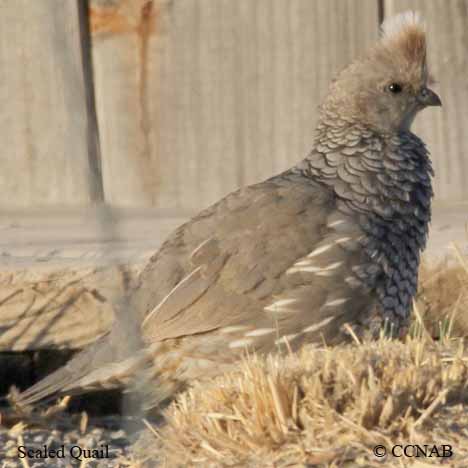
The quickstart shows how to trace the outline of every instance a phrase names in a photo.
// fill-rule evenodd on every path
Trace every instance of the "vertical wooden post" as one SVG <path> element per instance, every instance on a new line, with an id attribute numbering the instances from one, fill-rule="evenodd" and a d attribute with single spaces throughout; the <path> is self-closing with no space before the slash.
<path id="1" fill-rule="evenodd" d="M 88 203 L 92 196 L 89 189 L 88 132 L 88 114 L 86 106 L 85 78 L 83 74 L 77 2 L 56 0 L 3 0 L 0 4 L 0 139 L 2 145 L 0 184 L 2 194 L 0 205 L 23 206 Z"/>
<path id="2" fill-rule="evenodd" d="M 76 0 L 78 7 L 78 16 L 80 32 L 82 62 L 85 85 L 87 116 L 87 141 L 88 153 L 89 175 L 89 191 L 92 202 L 104 202 L 104 194 L 102 172 L 101 157 L 95 101 L 94 82 L 90 32 L 89 11 L 89 0 Z"/>

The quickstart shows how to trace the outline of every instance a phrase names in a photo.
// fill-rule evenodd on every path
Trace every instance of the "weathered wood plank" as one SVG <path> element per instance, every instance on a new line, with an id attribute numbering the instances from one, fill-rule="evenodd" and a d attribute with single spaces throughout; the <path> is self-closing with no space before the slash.
<path id="1" fill-rule="evenodd" d="M 436 171 L 435 186 L 436 197 L 441 200 L 466 200 L 468 196 L 468 185 L 466 181 L 468 174 L 468 139 L 465 132 L 468 127 L 468 89 L 466 82 L 468 67 L 468 0 L 455 0 L 451 1 L 439 0 L 424 1 L 420 0 L 385 0 L 385 13 L 387 17 L 396 13 L 412 9 L 422 13 L 427 23 L 429 47 L 429 65 L 437 83 L 433 86 L 441 96 L 443 103 L 442 109 L 426 110 L 424 116 L 417 119 L 415 123 L 415 130 L 429 146 Z"/>
<path id="2" fill-rule="evenodd" d="M 88 127 L 77 5 L 75 1 L 47 0 L 36 1 L 22 0 L 5 0 L 0 3 L 0 139 L 2 143 L 0 182 L 2 193 L 0 205 L 19 205 L 26 206 L 63 203 L 75 204 L 87 202 L 90 198 L 89 181 L 88 143 L 87 137 Z"/>
<path id="3" fill-rule="evenodd" d="M 151 205 L 177 210 L 199 210 L 239 186 L 257 181 L 283 169 L 302 158 L 312 145 L 317 106 L 332 75 L 377 37 L 377 2 L 370 0 L 359 2 L 351 0 L 293 0 L 282 2 L 270 0 L 208 0 L 100 1 L 94 0 L 91 4 L 94 69 L 106 199 L 112 203 L 134 205 Z"/>

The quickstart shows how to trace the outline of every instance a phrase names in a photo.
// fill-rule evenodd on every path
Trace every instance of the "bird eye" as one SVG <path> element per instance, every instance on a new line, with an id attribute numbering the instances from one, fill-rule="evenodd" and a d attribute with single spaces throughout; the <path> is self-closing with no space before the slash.
<path id="1" fill-rule="evenodd" d="M 403 89 L 401 84 L 397 83 L 392 83 L 388 86 L 388 90 L 393 93 L 396 94 L 401 92 L 402 90 Z"/>

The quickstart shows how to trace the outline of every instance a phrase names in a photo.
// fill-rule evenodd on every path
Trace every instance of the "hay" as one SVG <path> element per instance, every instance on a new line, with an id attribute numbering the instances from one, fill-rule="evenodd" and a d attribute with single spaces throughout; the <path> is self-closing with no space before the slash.
<path id="1" fill-rule="evenodd" d="M 251 357 L 244 362 L 238 372 L 227 374 L 209 385 L 198 384 L 178 398 L 165 412 L 166 424 L 153 439 L 151 449 L 146 445 L 145 456 L 149 453 L 164 466 L 302 466 L 324 463 L 339 466 L 346 461 L 366 464 L 379 462 L 371 451 L 375 445 L 382 444 L 388 447 L 397 443 L 452 443 L 457 449 L 457 456 L 468 455 L 468 439 L 460 441 L 461 432 L 452 427 L 467 427 L 468 411 L 455 408 L 467 399 L 468 359 L 461 348 L 425 342 L 420 339 L 409 339 L 406 343 L 382 341 L 319 350 L 311 348 L 287 357 L 271 356 L 265 359 Z M 442 413 L 452 412 L 450 428 L 441 437 L 436 437 Z"/>
<path id="2" fill-rule="evenodd" d="M 433 338 L 441 338 L 444 334 L 453 337 L 468 337 L 468 271 L 465 259 L 458 258 L 456 262 L 451 258 L 447 258 L 434 264 L 423 263 L 420 270 L 420 279 L 417 303 L 422 314 L 425 326 Z"/>

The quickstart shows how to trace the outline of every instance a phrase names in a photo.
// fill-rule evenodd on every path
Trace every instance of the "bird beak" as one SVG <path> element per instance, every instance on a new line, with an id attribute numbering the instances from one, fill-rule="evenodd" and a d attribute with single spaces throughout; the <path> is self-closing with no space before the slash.
<path id="1" fill-rule="evenodd" d="M 417 97 L 417 101 L 422 105 L 425 107 L 430 106 L 442 106 L 442 102 L 440 98 L 435 92 L 430 89 L 426 87 L 423 87 L 419 93 Z"/>

